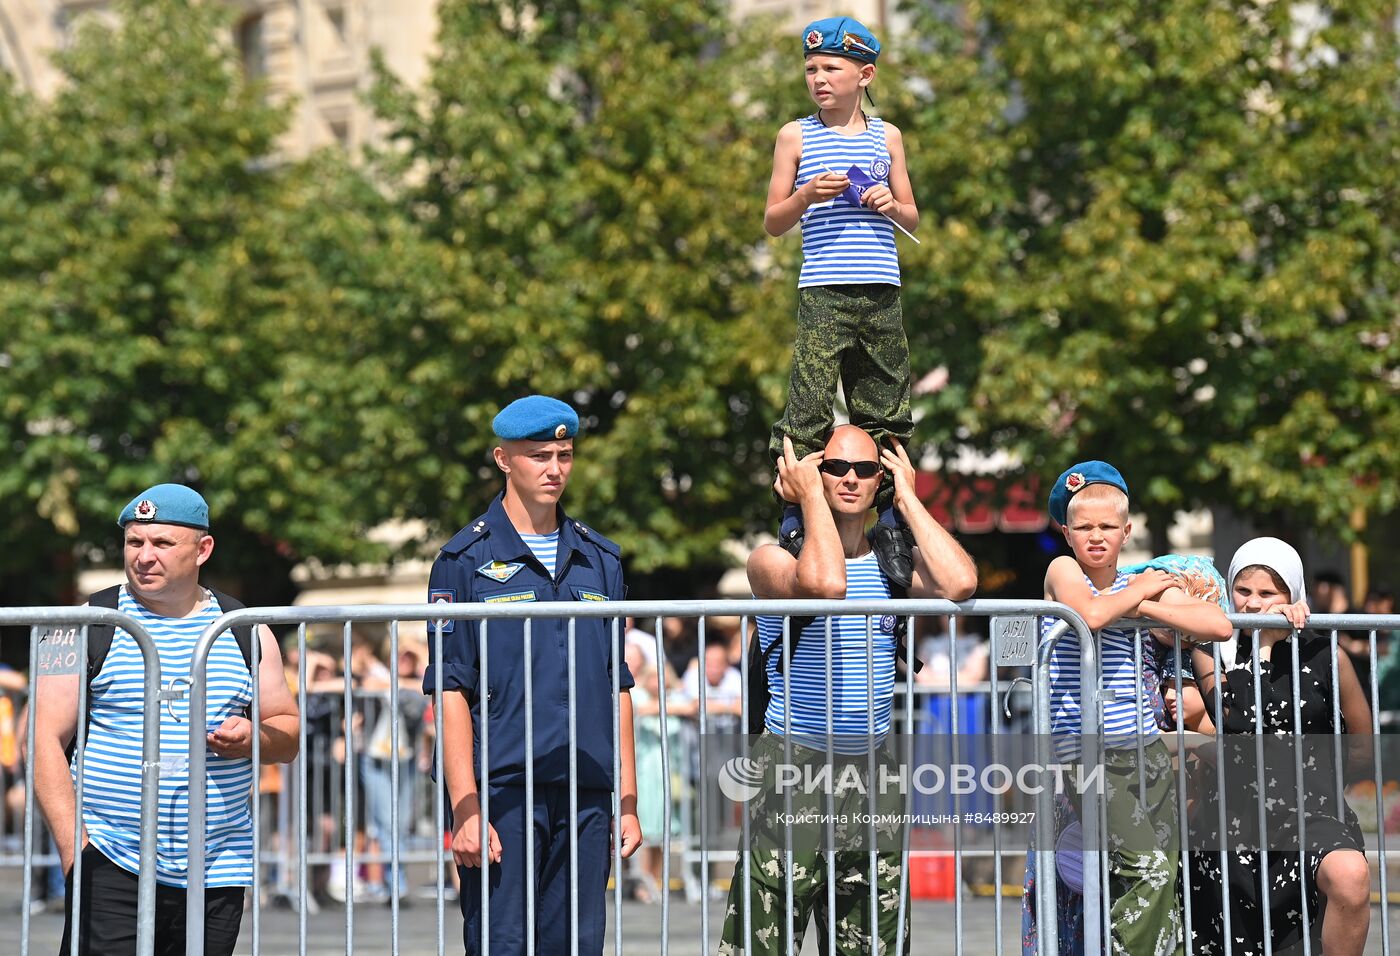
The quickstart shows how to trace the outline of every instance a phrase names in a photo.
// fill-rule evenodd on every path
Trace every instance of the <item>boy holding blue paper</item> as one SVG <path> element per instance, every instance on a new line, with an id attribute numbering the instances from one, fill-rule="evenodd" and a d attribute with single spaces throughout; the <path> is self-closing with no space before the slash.
<path id="1" fill-rule="evenodd" d="M 911 436 L 909 348 L 902 320 L 895 227 L 911 235 L 920 221 L 907 171 L 901 133 L 896 127 L 865 113 L 860 100 L 874 78 L 881 46 L 871 31 L 852 18 L 836 17 L 813 22 L 802 33 L 807 88 L 818 109 L 814 114 L 786 124 L 778 134 L 763 226 L 770 235 L 779 236 L 801 223 L 804 259 L 799 282 L 799 308 L 788 400 L 783 418 L 774 426 L 769 450 L 776 461 L 782 454 L 784 437 L 790 437 L 799 458 L 820 453 L 833 422 L 832 408 L 838 377 L 842 380 L 851 422 L 883 442 L 891 436 L 907 447 Z M 912 575 L 912 537 L 893 506 L 894 486 L 887 472 L 875 500 L 880 517 L 870 539 L 883 571 L 906 590 Z M 787 502 L 778 541 L 795 556 L 801 551 L 803 536 L 800 507 Z"/>

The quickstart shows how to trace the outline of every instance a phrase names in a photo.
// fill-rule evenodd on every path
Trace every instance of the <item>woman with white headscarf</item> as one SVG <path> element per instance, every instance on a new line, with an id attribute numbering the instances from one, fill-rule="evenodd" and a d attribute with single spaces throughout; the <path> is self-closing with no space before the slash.
<path id="1" fill-rule="evenodd" d="M 1329 641 L 1304 631 L 1308 616 L 1302 563 L 1295 549 L 1279 539 L 1264 537 L 1248 541 L 1234 555 L 1227 578 L 1235 612 L 1283 615 L 1293 627 L 1258 631 L 1258 693 L 1255 689 L 1253 631 L 1238 632 L 1220 647 L 1222 734 L 1254 734 L 1259 719 L 1265 737 L 1291 737 L 1286 746 L 1267 740 L 1263 768 L 1270 927 L 1274 954 L 1302 952 L 1304 901 L 1315 951 L 1337 956 L 1361 956 L 1369 922 L 1369 871 L 1357 818 L 1337 793 L 1333 733 L 1349 734 L 1355 745 L 1341 747 L 1350 770 L 1370 763 L 1365 743 L 1372 731 L 1368 704 L 1347 655 L 1333 656 Z M 1198 814 L 1191 838 L 1192 928 L 1195 952 L 1207 956 L 1225 952 L 1223 901 L 1229 900 L 1231 951 L 1239 956 L 1265 953 L 1264 902 L 1260 876 L 1259 770 L 1254 743 L 1235 740 L 1224 744 L 1226 833 L 1217 833 L 1222 815 L 1212 799 Z M 1192 656 L 1198 682 L 1212 715 L 1217 687 L 1213 654 L 1197 649 Z M 1298 796 L 1302 796 L 1304 818 L 1303 859 L 1299 857 Z M 1333 725 L 1333 683 L 1339 688 L 1341 727 Z M 1295 779 L 1296 746 L 1302 753 L 1303 778 L 1300 786 Z M 1221 845 L 1229 858 L 1228 874 L 1221 873 Z M 1295 644 L 1299 662 L 1297 687 L 1293 680 Z"/>

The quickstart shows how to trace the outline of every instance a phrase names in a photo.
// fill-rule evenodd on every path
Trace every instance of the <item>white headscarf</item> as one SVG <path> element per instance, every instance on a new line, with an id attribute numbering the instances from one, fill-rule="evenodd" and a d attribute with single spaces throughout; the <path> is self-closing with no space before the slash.
<path id="1" fill-rule="evenodd" d="M 1246 542 L 1236 552 L 1230 564 L 1227 579 L 1232 603 L 1235 579 L 1244 569 L 1255 566 L 1262 566 L 1271 570 L 1283 581 L 1289 592 L 1290 602 L 1295 603 L 1304 599 L 1305 593 L 1305 577 L 1301 557 L 1291 545 L 1275 537 L 1259 537 Z M 1233 636 L 1221 646 L 1222 667 L 1227 671 L 1235 665 L 1240 634 L 1237 629 Z"/>

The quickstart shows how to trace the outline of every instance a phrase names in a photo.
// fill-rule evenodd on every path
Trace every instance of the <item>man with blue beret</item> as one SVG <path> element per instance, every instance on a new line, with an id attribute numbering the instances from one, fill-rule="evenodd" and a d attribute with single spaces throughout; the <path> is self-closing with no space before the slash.
<path id="1" fill-rule="evenodd" d="M 69 884 L 61 954 L 67 955 L 75 932 L 80 955 L 123 956 L 136 953 L 140 836 L 139 817 L 145 660 L 134 638 L 122 628 L 89 626 L 87 673 L 50 671 L 39 678 L 33 751 L 36 797 L 51 830 Z M 156 952 L 185 952 L 189 836 L 188 701 L 181 703 L 192 679 L 194 652 L 207 626 L 240 603 L 199 583 L 200 572 L 215 550 L 206 501 L 196 490 L 180 484 L 158 484 L 137 495 L 120 511 L 117 523 L 122 530 L 125 583 L 90 595 L 89 605 L 116 609 L 139 622 L 155 642 L 166 692 L 175 694 L 160 707 L 161 762 L 156 860 Z M 284 675 L 278 644 L 268 627 L 237 626 L 221 634 L 210 647 L 207 666 L 207 731 L 204 930 L 205 954 L 232 954 L 239 933 L 246 891 L 255 878 L 249 794 L 253 785 L 251 704 L 253 697 L 251 655 L 259 653 L 260 758 L 263 763 L 288 762 L 297 755 L 299 714 Z M 87 725 L 82 796 L 83 841 L 74 847 L 76 767 L 69 754 L 81 720 Z M 75 857 L 82 892 L 79 914 L 71 907 Z M 87 684 L 87 715 L 79 711 L 82 680 Z"/>
<path id="2" fill-rule="evenodd" d="M 575 936 L 579 954 L 603 953 L 606 887 L 615 835 L 623 857 L 630 857 L 643 841 L 637 814 L 630 688 L 634 683 L 623 657 L 623 628 L 609 618 L 531 618 L 529 652 L 525 647 L 525 620 L 505 618 L 430 622 L 430 645 L 442 630 L 442 660 L 433 648 L 423 690 L 430 695 L 442 679 L 444 775 L 453 818 L 452 851 L 460 871 L 465 953 L 523 954 L 532 935 L 535 953 L 567 953 Z M 579 418 L 568 404 L 546 396 L 534 395 L 511 402 L 492 422 L 499 444 L 492 453 L 506 485 L 486 510 L 444 545 L 431 570 L 429 602 L 512 603 L 622 601 L 625 590 L 618 546 L 564 512 L 560 503 L 572 469 Z M 482 870 L 487 871 L 489 929 L 482 925 Z M 571 885 L 570 838 L 577 840 L 576 884 Z M 613 708 L 618 713 L 616 751 L 620 777 L 614 780 Z M 534 887 L 535 924 L 527 923 L 527 893 Z M 526 678 L 530 679 L 532 728 L 527 733 Z M 526 805 L 527 773 L 532 774 L 533 806 Z M 577 898 L 578 925 L 571 925 L 571 898 Z M 569 734 L 569 712 L 576 714 L 574 747 Z M 570 820 L 571 788 L 576 795 L 577 818 Z M 482 847 L 482 814 L 486 814 L 488 846 Z M 574 675 L 569 674 L 569 641 L 574 645 Z M 483 767 L 479 738 L 490 756 Z M 613 791 L 619 808 L 614 826 Z"/>

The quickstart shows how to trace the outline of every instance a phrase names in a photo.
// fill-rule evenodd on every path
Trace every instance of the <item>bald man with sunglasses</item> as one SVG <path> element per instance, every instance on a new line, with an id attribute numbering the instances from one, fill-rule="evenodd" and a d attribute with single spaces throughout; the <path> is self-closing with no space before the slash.
<path id="1" fill-rule="evenodd" d="M 800 950 L 805 927 L 813 915 L 822 934 L 828 921 L 835 919 L 839 953 L 894 952 L 897 920 L 892 912 L 869 913 L 869 846 L 861 846 L 865 827 L 853 827 L 835 855 L 834 875 L 827 872 L 823 825 L 806 826 L 790 821 L 784 793 L 774 785 L 777 763 L 824 763 L 830 748 L 833 763 L 865 767 L 873 749 L 883 764 L 891 759 L 880 746 L 890 730 L 896 666 L 896 616 L 838 615 L 828 618 L 793 619 L 784 651 L 784 622 L 781 616 L 756 615 L 758 645 L 750 661 L 766 675 L 768 695 L 761 733 L 750 752 L 764 785 L 746 807 L 751 823 L 750 859 L 751 940 L 743 938 L 743 879 L 732 882 L 721 953 L 778 954 Z M 895 488 L 894 502 L 912 530 L 915 546 L 910 597 L 966 600 L 977 584 L 975 564 L 958 543 L 933 519 L 914 493 L 915 471 L 904 448 L 896 440 L 884 451 L 860 428 L 845 424 L 834 429 L 823 450 L 798 459 L 786 438 L 774 490 L 801 506 L 807 537 L 799 558 L 777 545 L 762 545 L 748 559 L 748 577 L 757 599 L 889 600 L 891 585 L 873 553 L 865 528 L 882 478 L 888 470 Z M 901 840 L 892 832 L 881 832 L 878 896 L 897 899 L 901 868 Z M 817 812 L 865 811 L 864 794 L 836 794 L 830 811 L 821 795 L 799 793 L 793 797 L 799 818 L 806 800 Z M 768 902 L 785 899 L 785 838 L 793 839 L 793 940 L 786 939 L 786 914 Z M 827 879 L 835 877 L 837 911 L 827 912 Z M 846 779 L 840 766 L 834 766 L 828 780 Z"/>
<path id="2" fill-rule="evenodd" d="M 871 436 L 854 425 L 839 425 L 833 431 L 824 449 L 797 460 L 790 440 L 785 440 L 774 489 L 785 499 L 801 505 L 807 538 L 800 558 L 773 544 L 755 549 L 748 563 L 749 580 L 755 597 L 777 599 L 842 599 L 846 597 L 846 564 L 872 553 L 865 531 L 875 494 L 887 469 L 895 485 L 895 505 L 906 518 L 913 533 L 916 550 L 910 597 L 966 600 L 976 590 L 976 565 L 953 537 L 934 520 L 915 493 L 915 470 L 904 447 L 895 439 L 889 439 L 893 448 L 879 449 Z"/>

